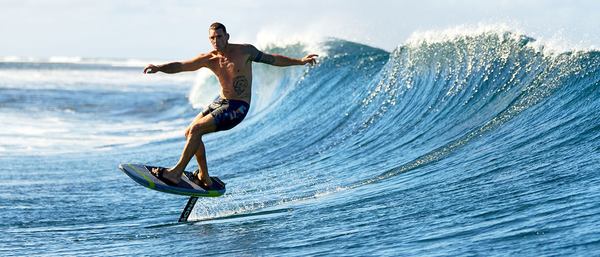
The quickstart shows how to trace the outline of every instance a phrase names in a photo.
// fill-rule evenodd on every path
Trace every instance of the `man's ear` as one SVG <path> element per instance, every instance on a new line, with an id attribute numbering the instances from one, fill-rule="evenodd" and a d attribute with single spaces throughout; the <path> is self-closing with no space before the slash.
<path id="1" fill-rule="evenodd" d="M 226 41 L 228 41 L 230 37 L 229 33 L 226 33 Z"/>

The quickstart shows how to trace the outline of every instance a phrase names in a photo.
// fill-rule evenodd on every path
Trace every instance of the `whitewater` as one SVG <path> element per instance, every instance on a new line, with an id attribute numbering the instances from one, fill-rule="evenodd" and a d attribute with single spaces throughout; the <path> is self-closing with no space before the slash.
<path id="1" fill-rule="evenodd" d="M 600 118 L 600 52 L 592 49 L 554 50 L 526 34 L 499 29 L 436 35 L 418 35 L 389 52 L 356 42 L 330 38 L 317 44 L 320 61 L 316 66 L 281 68 L 254 63 L 253 102 L 248 117 L 232 130 L 205 135 L 209 171 L 227 183 L 227 193 L 221 198 L 200 198 L 187 224 L 176 221 L 188 198 L 151 191 L 136 184 L 117 169 L 118 163 L 143 163 L 166 166 L 175 164 L 185 143 L 184 129 L 197 113 L 219 94 L 216 78 L 205 71 L 173 75 L 157 74 L 152 76 L 141 74 L 146 61 L 81 58 L 30 59 L 8 58 L 0 59 L 0 162 L 1 256 L 51 255 L 298 256 L 402 256 L 406 255 L 447 256 L 481 255 L 552 256 L 600 254 Z M 299 57 L 315 50 L 303 43 L 281 45 L 270 44 L 263 51 Z M 197 168 L 193 160 L 186 170 Z"/>

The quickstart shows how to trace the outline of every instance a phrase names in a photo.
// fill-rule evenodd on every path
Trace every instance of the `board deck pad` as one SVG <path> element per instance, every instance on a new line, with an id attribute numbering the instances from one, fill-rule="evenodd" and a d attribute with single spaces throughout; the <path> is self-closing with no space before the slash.
<path id="1" fill-rule="evenodd" d="M 217 197 L 222 195 L 226 192 L 225 184 L 217 177 L 211 177 L 213 184 L 212 189 L 206 190 L 188 179 L 193 176 L 193 173 L 185 171 L 180 182 L 176 185 L 170 185 L 156 177 L 155 175 L 151 173 L 151 169 L 160 168 L 156 166 L 149 166 L 141 164 L 120 164 L 119 167 L 122 171 L 136 182 L 141 185 L 148 188 L 162 192 L 180 195 L 184 195 L 198 197 Z"/>

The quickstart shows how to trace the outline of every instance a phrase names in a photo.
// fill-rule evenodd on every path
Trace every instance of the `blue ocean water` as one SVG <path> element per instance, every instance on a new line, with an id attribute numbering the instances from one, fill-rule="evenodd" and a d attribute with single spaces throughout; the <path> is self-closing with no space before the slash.
<path id="1" fill-rule="evenodd" d="M 354 42 L 332 39 L 318 45 L 323 53 L 317 66 L 281 68 L 255 64 L 253 102 L 248 118 L 234 129 L 205 136 L 210 173 L 225 180 L 229 192 L 221 198 L 200 198 L 188 223 L 176 223 L 187 198 L 149 190 L 136 184 L 117 169 L 118 164 L 135 162 L 169 166 L 176 162 L 184 144 L 184 128 L 206 103 L 216 96 L 216 80 L 202 72 L 172 75 L 141 75 L 144 62 L 129 60 L 5 60 L 0 63 L 0 163 L 4 170 L 0 174 L 0 256 L 56 255 L 293 256 L 395 256 L 412 255 L 441 256 L 500 255 L 529 256 L 600 255 L 600 73 L 600 52 L 592 50 L 551 51 L 530 37 L 513 32 L 494 30 L 433 39 L 424 38 L 406 43 L 389 52 Z M 309 52 L 303 44 L 270 47 L 266 51 L 301 56 Z M 193 160 L 187 170 L 197 167 Z"/>

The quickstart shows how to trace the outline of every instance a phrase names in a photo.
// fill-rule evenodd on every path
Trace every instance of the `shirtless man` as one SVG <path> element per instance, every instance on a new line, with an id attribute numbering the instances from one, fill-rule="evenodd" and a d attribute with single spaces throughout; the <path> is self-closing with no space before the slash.
<path id="1" fill-rule="evenodd" d="M 187 71 L 193 71 L 203 68 L 209 68 L 217 77 L 221 86 L 220 97 L 204 111 L 197 115 L 185 131 L 187 142 L 178 163 L 174 167 L 167 169 L 153 169 L 152 173 L 166 182 L 175 184 L 179 182 L 185 168 L 193 156 L 196 157 L 199 167 L 199 172 L 195 173 L 194 182 L 206 189 L 212 188 L 212 181 L 209 177 L 205 153 L 205 147 L 202 141 L 202 136 L 209 133 L 231 129 L 242 121 L 248 112 L 251 100 L 252 70 L 252 62 L 259 62 L 276 66 L 286 66 L 310 64 L 315 64 L 317 55 L 310 54 L 301 59 L 295 59 L 280 55 L 264 53 L 249 44 L 232 44 L 228 43 L 229 36 L 224 25 L 220 23 L 213 23 L 209 28 L 209 39 L 214 50 L 205 54 L 201 54 L 195 58 L 187 61 L 169 63 L 161 65 L 151 64 L 144 68 L 144 73 L 151 73 L 162 72 L 170 74 Z"/>

